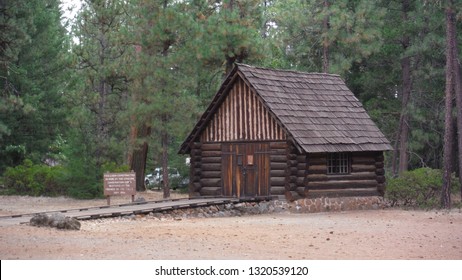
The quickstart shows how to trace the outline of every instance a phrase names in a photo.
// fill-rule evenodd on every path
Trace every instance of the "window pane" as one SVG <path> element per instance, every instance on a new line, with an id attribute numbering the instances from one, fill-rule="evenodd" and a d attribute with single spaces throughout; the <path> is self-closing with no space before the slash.
<path id="1" fill-rule="evenodd" d="M 330 153 L 328 154 L 327 155 L 327 173 L 330 174 L 346 174 L 350 172 L 349 163 L 349 154 L 347 153 Z"/>

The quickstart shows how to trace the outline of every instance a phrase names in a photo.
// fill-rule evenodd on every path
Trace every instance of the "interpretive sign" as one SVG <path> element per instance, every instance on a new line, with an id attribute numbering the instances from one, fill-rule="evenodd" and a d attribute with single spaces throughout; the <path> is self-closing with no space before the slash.
<path id="1" fill-rule="evenodd" d="M 124 173 L 108 173 L 104 174 L 104 195 L 108 197 L 108 204 L 110 204 L 109 196 L 120 195 L 131 195 L 133 200 L 136 193 L 136 177 L 135 172 L 128 172 Z"/>

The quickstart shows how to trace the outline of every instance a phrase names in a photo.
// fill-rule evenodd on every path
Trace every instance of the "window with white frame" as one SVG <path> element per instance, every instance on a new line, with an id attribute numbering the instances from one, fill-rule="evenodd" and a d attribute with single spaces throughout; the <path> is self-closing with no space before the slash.
<path id="1" fill-rule="evenodd" d="M 349 153 L 328 153 L 327 156 L 327 174 L 349 174 L 350 172 L 350 157 Z"/>

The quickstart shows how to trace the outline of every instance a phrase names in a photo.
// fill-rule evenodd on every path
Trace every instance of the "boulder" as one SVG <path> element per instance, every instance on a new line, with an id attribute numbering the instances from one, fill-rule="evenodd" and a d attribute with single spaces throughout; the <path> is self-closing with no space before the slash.
<path id="1" fill-rule="evenodd" d="M 31 218 L 30 225 L 35 226 L 42 227 L 40 226 L 54 227 L 59 229 L 74 230 L 80 230 L 81 224 L 77 219 L 65 216 L 61 213 L 54 213 L 50 215 L 45 213 L 40 213 L 42 214 L 38 214 Z"/>

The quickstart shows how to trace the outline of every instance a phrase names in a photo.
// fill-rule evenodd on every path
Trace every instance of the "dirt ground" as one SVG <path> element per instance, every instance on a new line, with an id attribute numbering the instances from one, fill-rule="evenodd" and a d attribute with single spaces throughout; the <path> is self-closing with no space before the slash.
<path id="1" fill-rule="evenodd" d="M 135 219 L 117 218 L 83 221 L 81 231 L 66 231 L 53 228 L 43 228 L 33 227 L 26 224 L 18 225 L 0 226 L 0 260 L 20 259 L 51 260 L 69 259 L 82 260 L 107 259 L 111 260 L 178 259 L 239 259 L 301 259 L 339 260 L 390 259 L 451 259 L 462 260 L 462 211 L 458 209 L 447 211 L 409 211 L 398 209 L 378 210 L 307 214 L 280 213 L 276 214 L 239 217 L 160 220 L 140 216 Z M 56 198 L 5 196 L 0 196 L 0 215 L 6 215 L 54 210 L 106 205 L 106 199 L 88 200 L 84 201 L 61 197 Z M 148 200 L 159 199 L 161 194 L 154 191 L 138 194 Z M 128 203 L 130 198 L 112 198 L 112 204 Z M 184 195 L 173 194 L 176 198 Z"/>

